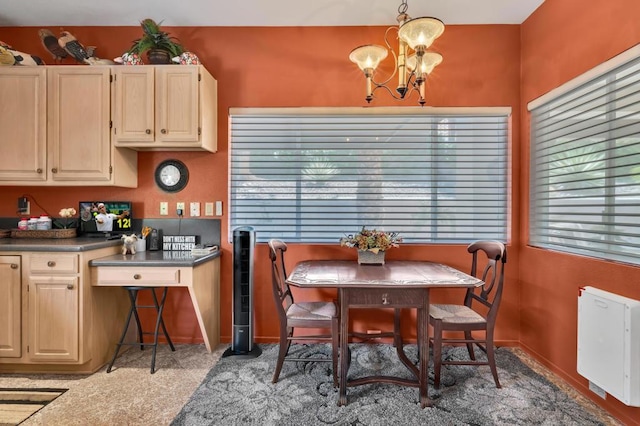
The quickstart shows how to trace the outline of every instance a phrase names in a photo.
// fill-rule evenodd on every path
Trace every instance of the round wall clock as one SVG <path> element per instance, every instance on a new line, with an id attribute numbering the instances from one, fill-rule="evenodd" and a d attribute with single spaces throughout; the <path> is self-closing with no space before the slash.
<path id="1" fill-rule="evenodd" d="M 175 160 L 166 160 L 159 164 L 155 171 L 155 180 L 158 187 L 167 192 L 178 192 L 185 188 L 189 178 L 189 173 L 185 164 L 178 160 Z"/>

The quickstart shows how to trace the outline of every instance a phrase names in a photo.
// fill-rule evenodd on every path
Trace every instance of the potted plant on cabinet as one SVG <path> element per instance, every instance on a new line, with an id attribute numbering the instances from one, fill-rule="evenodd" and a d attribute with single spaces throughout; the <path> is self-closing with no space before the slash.
<path id="1" fill-rule="evenodd" d="M 141 55 L 146 52 L 149 63 L 154 64 L 170 64 L 172 58 L 178 56 L 184 52 L 184 49 L 177 38 L 171 36 L 166 32 L 162 31 L 159 25 L 153 19 L 147 18 L 140 22 L 144 34 L 141 38 L 134 41 L 129 53 Z"/>

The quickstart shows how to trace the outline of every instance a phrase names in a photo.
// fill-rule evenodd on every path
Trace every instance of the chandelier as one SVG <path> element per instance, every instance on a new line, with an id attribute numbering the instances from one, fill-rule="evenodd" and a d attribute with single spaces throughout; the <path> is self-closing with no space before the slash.
<path id="1" fill-rule="evenodd" d="M 383 88 L 394 98 L 400 100 L 407 99 L 415 90 L 419 95 L 419 102 L 423 107 L 425 103 L 425 81 L 428 75 L 443 59 L 441 55 L 427 50 L 433 42 L 437 38 L 444 32 L 445 25 L 441 20 L 431 17 L 422 17 L 411 19 L 407 13 L 407 0 L 401 0 L 397 18 L 398 26 L 389 27 L 385 33 L 385 42 L 388 48 L 378 45 L 366 45 L 358 47 L 352 50 L 348 58 L 364 72 L 366 80 L 366 100 L 369 104 L 373 98 L 373 94 L 378 88 Z M 379 83 L 373 80 L 373 76 L 375 69 L 387 56 L 390 50 L 394 58 L 395 66 L 394 70 L 387 80 Z M 390 31 L 396 31 L 399 45 L 397 54 L 393 49 L 387 39 Z M 398 85 L 395 92 L 386 85 L 398 74 Z"/>

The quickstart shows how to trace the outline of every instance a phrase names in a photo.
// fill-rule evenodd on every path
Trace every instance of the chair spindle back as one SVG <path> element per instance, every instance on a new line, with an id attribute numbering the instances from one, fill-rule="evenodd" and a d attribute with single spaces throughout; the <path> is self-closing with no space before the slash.
<path id="1" fill-rule="evenodd" d="M 268 244 L 270 249 L 270 257 L 272 264 L 272 283 L 274 300 L 280 311 L 279 313 L 286 316 L 286 312 L 290 306 L 294 303 L 293 296 L 289 286 L 286 281 L 287 276 L 285 264 L 284 253 L 287 249 L 287 245 L 281 240 L 271 239 Z"/>
<path id="2" fill-rule="evenodd" d="M 473 289 L 468 289 L 465 299 L 465 305 L 471 308 L 474 301 L 478 302 L 485 306 L 489 309 L 487 316 L 488 321 L 495 320 L 501 299 L 504 279 L 504 266 L 507 261 L 507 254 L 505 245 L 497 241 L 478 241 L 469 245 L 467 249 L 472 255 L 471 275 L 479 278 L 483 280 L 484 284 L 480 287 Z M 486 265 L 482 267 L 479 252 L 486 254 Z M 478 270 L 482 268 L 482 274 L 479 277 Z"/>

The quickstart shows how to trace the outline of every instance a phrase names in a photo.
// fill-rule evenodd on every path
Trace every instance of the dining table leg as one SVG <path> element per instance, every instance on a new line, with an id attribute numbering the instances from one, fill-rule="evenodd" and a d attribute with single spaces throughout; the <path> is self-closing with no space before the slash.
<path id="1" fill-rule="evenodd" d="M 424 291 L 423 306 L 417 311 L 419 351 L 420 356 L 419 363 L 419 373 L 420 371 L 419 386 L 421 409 L 431 405 L 431 402 L 428 397 L 428 373 L 429 351 L 428 319 L 429 317 L 429 289 L 425 287 Z"/>
<path id="2" fill-rule="evenodd" d="M 348 354 L 348 311 L 348 297 L 346 297 L 348 290 L 341 288 L 339 291 L 340 311 L 339 350 L 340 363 L 339 378 L 339 394 L 338 405 L 343 406 L 347 404 L 347 398 L 346 394 L 347 386 L 347 374 L 349 365 Z"/>

